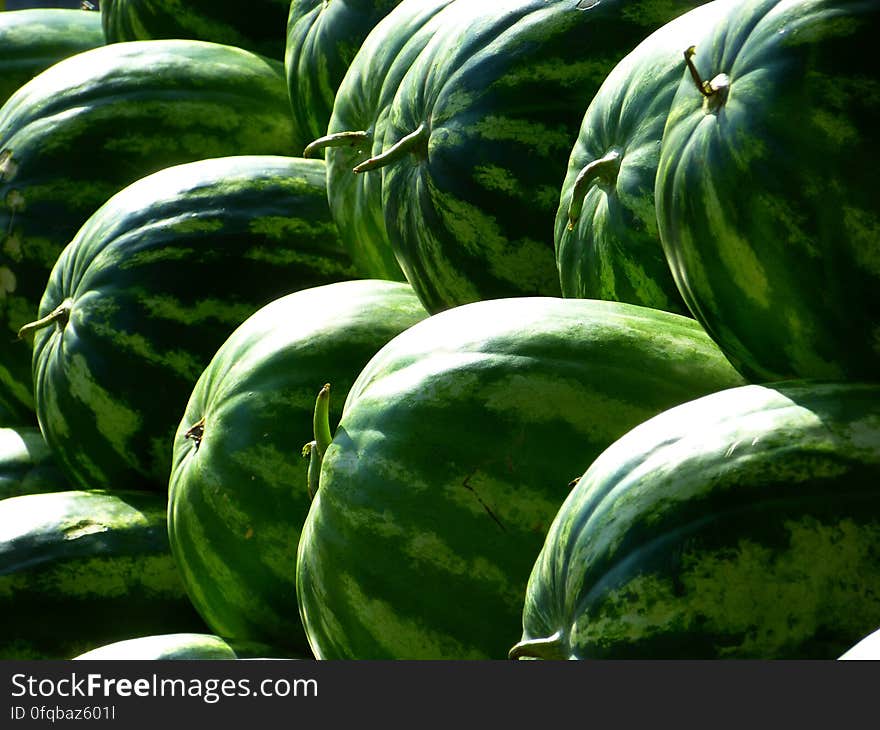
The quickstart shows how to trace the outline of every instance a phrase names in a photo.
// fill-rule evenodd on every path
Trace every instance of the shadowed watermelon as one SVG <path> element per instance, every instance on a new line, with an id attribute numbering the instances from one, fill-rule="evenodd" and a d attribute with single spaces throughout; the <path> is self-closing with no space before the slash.
<path id="1" fill-rule="evenodd" d="M 351 262 L 341 247 L 327 206 L 324 162 L 296 158 L 257 155 L 210 159 L 169 168 L 137 181 L 112 198 L 91 217 L 58 259 L 43 297 L 35 330 L 33 366 L 37 412 L 42 430 L 62 465 L 76 484 L 124 485 L 167 490 L 174 433 L 195 382 L 229 334 L 258 309 L 286 293 L 352 278 Z"/>
<path id="2" fill-rule="evenodd" d="M 662 135 L 670 105 L 682 77 L 682 49 L 696 42 L 712 29 L 715 17 L 725 10 L 728 0 L 722 0 L 693 9 L 655 31 L 612 70 L 589 105 L 563 183 L 555 225 L 556 258 L 563 296 L 622 301 L 684 314 L 690 314 L 676 286 L 663 251 L 657 227 L 654 187 Z"/>
<path id="3" fill-rule="evenodd" d="M 77 53 L 104 45 L 105 41 L 99 14 L 80 10 L 56 8 L 30 9 L 4 12 L 0 17 L 0 106 L 4 103 L 19 87 L 55 63 Z"/>
<path id="4" fill-rule="evenodd" d="M 334 220 L 359 272 L 362 276 L 403 281 L 405 277 L 398 264 L 387 233 L 382 205 L 382 175 L 355 175 L 353 169 L 382 151 L 388 110 L 400 81 L 417 55 L 425 46 L 443 21 L 445 10 L 454 0 L 408 0 L 391 11 L 366 38 L 341 82 L 336 95 L 326 135 L 314 140 L 305 150 L 306 157 L 324 151 L 328 174 L 328 194 Z"/>
<path id="5" fill-rule="evenodd" d="M 285 26 L 290 0 L 249 0 L 245 2 L 228 0 L 130 0 L 100 0 L 100 10 L 103 27 L 108 43 L 145 40 L 176 39 L 192 39 L 224 44 L 241 48 L 279 60 L 284 57 Z"/>
<path id="6" fill-rule="evenodd" d="M 121 490 L 110 492 L 92 490 L 18 496 L 0 500 L 0 607 L 6 619 L 0 632 L 0 655 L 5 659 L 68 659 L 97 645 L 118 641 L 135 634 L 204 631 L 204 626 L 187 598 L 168 544 L 165 496 Z"/>
<path id="7" fill-rule="evenodd" d="M 587 300 L 526 297 L 468 304 L 431 317 L 391 340 L 366 366 L 349 392 L 338 427 L 322 458 L 319 487 L 302 531 L 297 558 L 297 593 L 303 620 L 314 656 L 325 659 L 460 658 L 503 658 L 519 633 L 526 582 L 549 525 L 569 491 L 568 485 L 598 454 L 629 429 L 670 406 L 743 382 L 694 320 L 633 305 Z M 332 433 L 327 424 L 315 434 L 318 445 Z"/>
<path id="8" fill-rule="evenodd" d="M 0 428 L 0 499 L 28 494 L 64 491 L 70 489 L 70 481 L 56 463 L 52 452 L 39 429 L 32 427 L 24 427 L 14 428 Z"/>
<path id="9" fill-rule="evenodd" d="M 712 394 L 663 413 L 632 430 L 601 455 L 583 475 L 555 519 L 531 575 L 523 613 L 523 639 L 511 656 L 563 659 L 834 659 L 879 624 L 880 610 L 880 384 L 789 382 L 772 387 L 753 385 Z"/>
<path id="10" fill-rule="evenodd" d="M 501 0 L 487 4 L 458 0 L 443 13 L 443 23 L 400 78 L 387 114 L 381 153 L 354 168 L 359 174 L 382 175 L 382 197 L 386 228 L 398 263 L 428 310 L 433 312 L 472 301 L 511 296 L 556 295 L 560 289 L 553 244 L 553 225 L 566 163 L 588 104 L 614 65 L 656 28 L 701 3 L 696 0 L 657 3 L 653 0 L 578 2 L 568 0 Z"/>
<path id="11" fill-rule="evenodd" d="M 374 25 L 398 4 L 400 0 L 349 0 L 328 3 L 324 0 L 294 0 L 290 4 L 285 51 L 285 68 L 295 125 L 301 137 L 313 139 L 326 134 L 338 87 L 362 43 Z"/>
<path id="12" fill-rule="evenodd" d="M 18 402 L 21 408 L 33 410 L 29 345 L 14 340 L 20 326 L 36 318 L 40 298 L 59 254 L 91 214 L 116 192 L 138 179 L 169 166 L 206 158 L 244 154 L 289 154 L 299 147 L 294 139 L 282 65 L 236 48 L 208 43 L 172 40 L 117 44 L 86 51 L 52 66 L 19 89 L 0 110 L 0 334 L 6 341 L 0 361 L 0 402 Z"/>
<path id="13" fill-rule="evenodd" d="M 675 280 L 689 308 L 738 369 L 750 379 L 767 381 L 794 378 L 875 380 L 880 370 L 880 166 L 880 64 L 874 49 L 880 26 L 880 4 L 867 0 L 748 0 L 731 4 L 696 48 L 682 47 L 682 76 L 664 132 L 656 183 L 659 234 Z"/>
<path id="14" fill-rule="evenodd" d="M 337 400 L 331 417 L 337 422 L 346 393 L 365 364 L 388 340 L 428 316 L 408 284 L 364 279 L 318 287 L 284 296 L 255 313 L 223 343 L 193 390 L 174 440 L 174 458 L 169 487 L 169 536 L 190 598 L 211 629 L 222 636 L 301 649 L 308 647 L 297 609 L 294 569 L 300 532 L 310 506 L 308 461 L 300 456 L 303 444 L 312 440 L 315 395 L 327 379 L 333 381 Z"/>

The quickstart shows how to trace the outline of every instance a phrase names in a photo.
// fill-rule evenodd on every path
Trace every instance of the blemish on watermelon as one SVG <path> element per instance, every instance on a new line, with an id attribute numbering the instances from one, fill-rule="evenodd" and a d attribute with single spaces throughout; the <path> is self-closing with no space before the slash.
<path id="1" fill-rule="evenodd" d="M 184 435 L 185 439 L 193 440 L 195 444 L 197 450 L 201 443 L 204 433 L 205 421 L 204 417 L 188 429 Z"/>
<path id="2" fill-rule="evenodd" d="M 0 181 L 10 181 L 15 175 L 18 169 L 18 165 L 13 158 L 13 152 L 9 149 L 0 150 Z"/>
<path id="3" fill-rule="evenodd" d="M 68 526 L 63 529 L 65 540 L 73 540 L 93 534 L 104 532 L 108 531 L 108 526 L 105 524 L 86 519 L 78 521 Z"/>
<path id="4" fill-rule="evenodd" d="M 0 298 L 4 298 L 9 294 L 13 293 L 16 289 L 17 281 L 15 274 L 7 267 L 0 267 Z"/>

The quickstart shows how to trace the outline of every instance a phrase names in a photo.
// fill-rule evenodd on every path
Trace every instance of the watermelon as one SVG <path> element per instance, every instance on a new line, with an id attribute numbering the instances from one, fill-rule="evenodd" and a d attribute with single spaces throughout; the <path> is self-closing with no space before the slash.
<path id="1" fill-rule="evenodd" d="M 404 281 L 405 277 L 397 262 L 386 231 L 381 194 L 381 175 L 354 175 L 353 169 L 382 150 L 387 111 L 400 80 L 442 22 L 444 11 L 454 0 L 407 0 L 390 12 L 368 35 L 339 85 L 328 126 L 328 134 L 312 142 L 303 153 L 308 157 L 324 151 L 327 167 L 330 208 L 340 235 L 361 275 L 365 277 Z"/>
<path id="2" fill-rule="evenodd" d="M 287 660 L 312 658 L 305 656 L 291 656 L 289 652 L 281 651 L 274 647 L 251 642 L 242 642 L 227 640 L 213 634 L 188 632 L 137 637 L 99 646 L 72 658 L 76 660 L 221 660 L 283 659 Z"/>
<path id="3" fill-rule="evenodd" d="M 276 59 L 284 59 L 285 26 L 290 0 L 250 0 L 246 3 L 227 0 L 188 0 L 184 3 L 179 0 L 101 0 L 100 5 L 101 20 L 108 43 L 145 40 L 172 39 L 192 39 L 213 42 L 238 47 Z"/>
<path id="4" fill-rule="evenodd" d="M 656 201 L 661 241 L 684 301 L 737 368 L 752 380 L 774 381 L 791 378 L 876 379 L 880 364 L 880 169 L 876 163 L 880 155 L 880 68 L 873 49 L 880 27 L 880 4 L 865 0 L 750 0 L 731 4 L 702 41 L 682 48 L 682 75 L 664 131 L 656 183 Z"/>
<path id="5" fill-rule="evenodd" d="M 606 78 L 587 109 L 571 156 L 560 196 L 554 235 L 557 264 L 563 296 L 623 301 L 690 315 L 673 279 L 660 242 L 654 200 L 654 184 L 665 120 L 682 75 L 682 49 L 698 40 L 730 2 L 721 0 L 693 9 L 655 31 L 620 62 Z"/>
<path id="6" fill-rule="evenodd" d="M 99 14 L 72 9 L 52 8 L 35 8 L 25 10 L 9 11 L 0 16 L 0 106 L 4 103 L 19 87 L 55 63 L 80 52 L 104 45 L 105 40 Z"/>
<path id="7" fill-rule="evenodd" d="M 0 606 L 6 619 L 0 632 L 0 655 L 5 659 L 69 659 L 97 645 L 121 640 L 135 634 L 204 631 L 204 626 L 188 600 L 168 545 L 165 496 L 124 490 L 113 491 L 89 490 L 18 496 L 0 500 Z"/>
<path id="8" fill-rule="evenodd" d="M 37 424 L 35 413 L 29 409 L 21 407 L 17 401 L 13 402 L 7 402 L 0 396 L 0 428 L 22 426 L 36 426 Z"/>
<path id="9" fill-rule="evenodd" d="M 332 418 L 337 422 L 346 393 L 363 366 L 389 339 L 428 316 L 408 284 L 364 279 L 318 287 L 284 296 L 255 313 L 225 341 L 195 386 L 175 437 L 169 492 L 169 532 L 172 548 L 193 604 L 213 631 L 224 636 L 302 650 L 308 646 L 298 613 L 294 571 L 299 534 L 309 508 L 307 461 L 297 457 L 303 445 L 312 439 L 315 395 L 326 379 L 332 380 L 339 399 Z"/>
<path id="10" fill-rule="evenodd" d="M 632 305 L 588 300 L 524 297 L 463 305 L 428 318 L 389 341 L 364 368 L 348 394 L 338 427 L 320 462 L 319 487 L 304 524 L 298 548 L 296 585 L 301 615 L 313 653 L 318 659 L 503 658 L 519 631 L 527 578 L 549 525 L 568 492 L 568 485 L 600 452 L 633 426 L 673 405 L 743 382 L 705 333 L 690 318 Z M 326 421 L 315 441 L 333 432 Z"/>
<path id="11" fill-rule="evenodd" d="M 384 128 L 382 153 L 356 167 L 354 172 L 382 176 L 382 198 L 386 227 L 399 265 L 430 312 L 482 299 L 516 296 L 557 295 L 560 291 L 552 234 L 561 181 L 586 108 L 611 68 L 654 29 L 701 2 L 694 0 L 671 2 L 640 1 L 500 0 L 492 3 L 455 2 L 446 14 L 441 28 L 410 65 L 397 87 Z"/>
<path id="12" fill-rule="evenodd" d="M 75 660 L 233 660 L 238 658 L 233 648 L 220 637 L 212 634 L 190 632 L 139 637 L 115 642 L 92 649 L 74 657 Z"/>
<path id="13" fill-rule="evenodd" d="M 257 155 L 209 159 L 168 168 L 127 186 L 93 214 L 57 260 L 40 306 L 40 321 L 25 330 L 34 332 L 33 373 L 38 420 L 47 440 L 74 484 L 122 485 L 167 490 L 174 433 L 193 386 L 221 344 L 238 325 L 271 300 L 298 290 L 354 277 L 351 264 L 336 235 L 326 201 L 325 167 L 322 161 L 277 156 Z"/>
<path id="14" fill-rule="evenodd" d="M 863 638 L 841 655 L 838 659 L 843 660 L 876 660 L 880 659 L 880 629 L 877 629 L 867 636 Z"/>
<path id="15" fill-rule="evenodd" d="M 597 659 L 834 659 L 880 622 L 880 384 L 790 381 L 776 385 L 751 385 L 713 394 L 672 409 L 633 429 L 609 448 L 585 472 L 556 516 L 530 577 L 524 606 L 522 641 L 511 651 L 514 657 Z"/>
<path id="16" fill-rule="evenodd" d="M 39 429 L 32 427 L 0 428 L 0 499 L 35 493 L 65 491 L 70 489 L 69 481 L 57 464 L 51 451 Z"/>
<path id="17" fill-rule="evenodd" d="M 290 3 L 285 50 L 285 69 L 295 126 L 302 137 L 313 139 L 326 133 L 338 87 L 364 39 L 377 22 L 398 4 L 400 0 L 351 0 L 329 3 L 322 0 L 294 0 Z"/>
<path id="18" fill-rule="evenodd" d="M 173 165 L 206 158 L 242 154 L 287 154 L 298 146 L 294 140 L 282 65 L 236 48 L 194 41 L 148 41 L 116 44 L 86 51 L 56 64 L 19 89 L 0 110 L 0 333 L 10 343 L 0 364 L 0 404 L 9 401 L 33 412 L 33 387 L 30 375 L 31 350 L 26 342 L 14 342 L 18 328 L 36 318 L 39 301 L 56 258 L 87 218 L 115 193 L 141 177 Z"/>

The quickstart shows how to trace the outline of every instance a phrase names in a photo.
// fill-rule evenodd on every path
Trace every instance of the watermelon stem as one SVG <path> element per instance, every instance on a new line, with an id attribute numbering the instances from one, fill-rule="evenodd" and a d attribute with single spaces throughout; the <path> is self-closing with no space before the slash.
<path id="1" fill-rule="evenodd" d="M 574 184 L 568 211 L 568 230 L 573 230 L 575 222 L 579 219 L 585 197 L 588 190 L 598 179 L 603 178 L 612 182 L 620 168 L 620 151 L 612 150 L 602 157 L 587 164 L 579 173 Z"/>
<path id="2" fill-rule="evenodd" d="M 684 58 L 689 71 L 700 93 L 707 99 L 720 100 L 719 103 L 725 98 L 729 87 L 729 77 L 725 74 L 719 74 L 710 81 L 704 80 L 693 62 L 692 58 L 696 51 L 696 47 L 692 45 L 684 51 Z"/>
<path id="3" fill-rule="evenodd" d="M 318 490 L 320 470 L 324 455 L 332 440 L 332 435 L 329 422 L 329 398 L 330 384 L 326 383 L 322 388 L 317 396 L 313 419 L 313 430 L 315 439 L 304 446 L 302 452 L 303 457 L 310 457 L 307 479 L 307 486 L 310 499 L 313 499 Z"/>
<path id="4" fill-rule="evenodd" d="M 19 339 L 24 339 L 26 335 L 49 326 L 56 322 L 62 328 L 69 320 L 71 308 L 74 300 L 67 298 L 54 310 L 47 315 L 33 322 L 26 324 L 19 329 L 18 336 Z"/>
<path id="5" fill-rule="evenodd" d="M 509 650 L 508 659 L 518 659 L 524 657 L 537 659 L 552 660 L 566 659 L 567 657 L 563 651 L 563 644 L 562 633 L 558 631 L 550 637 L 521 641 Z"/>
<path id="6" fill-rule="evenodd" d="M 330 444 L 332 440 L 332 435 L 329 422 L 329 400 L 330 384 L 328 383 L 322 387 L 317 397 L 313 420 L 313 428 L 317 449 L 320 457 L 323 458 L 327 448 Z"/>
<path id="7" fill-rule="evenodd" d="M 366 131 L 346 131 L 330 134 L 317 139 L 310 143 L 305 149 L 303 153 L 303 158 L 308 158 L 317 152 L 329 148 L 348 146 L 355 146 L 359 143 L 371 141 L 372 134 Z"/>
<path id="8" fill-rule="evenodd" d="M 193 440 L 197 450 L 200 446 L 204 436 L 205 426 L 205 418 L 203 417 L 198 421 L 185 432 L 184 437 L 186 439 Z"/>
<path id="9" fill-rule="evenodd" d="M 390 148 L 382 153 L 361 163 L 352 169 L 355 174 L 377 169 L 384 167 L 401 159 L 408 154 L 415 152 L 417 149 L 426 147 L 429 132 L 427 123 L 423 122 L 416 130 L 402 138 Z"/>

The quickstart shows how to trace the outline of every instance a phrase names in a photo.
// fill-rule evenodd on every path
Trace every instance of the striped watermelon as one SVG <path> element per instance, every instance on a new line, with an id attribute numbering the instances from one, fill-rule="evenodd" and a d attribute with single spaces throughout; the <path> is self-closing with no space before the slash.
<path id="1" fill-rule="evenodd" d="M 659 25 L 701 3 L 697 0 L 658 3 L 654 0 L 581 0 L 501 0 L 488 4 L 460 1 L 450 6 L 440 30 L 409 67 L 396 90 L 384 130 L 383 153 L 356 167 L 356 172 L 382 176 L 382 196 L 386 227 L 398 261 L 429 312 L 481 299 L 526 295 L 554 295 L 560 291 L 552 234 L 561 181 L 587 105 L 613 66 Z"/>
<path id="2" fill-rule="evenodd" d="M 863 638 L 841 655 L 838 659 L 843 660 L 880 660 L 880 629 L 877 629 L 867 636 Z"/>
<path id="3" fill-rule="evenodd" d="M 165 497 L 158 495 L 121 490 L 112 492 L 92 490 L 18 496 L 0 500 L 0 607 L 4 620 L 0 634 L 0 655 L 5 659 L 68 659 L 96 646 L 128 638 L 132 635 L 205 630 L 186 595 L 168 545 Z"/>
<path id="4" fill-rule="evenodd" d="M 134 183 L 109 200 L 87 221 L 55 265 L 40 306 L 40 317 L 49 317 L 34 339 L 34 378 L 38 420 L 47 440 L 74 483 L 167 489 L 173 435 L 194 384 L 216 351 L 235 328 L 263 305 L 286 293 L 353 277 L 350 262 L 340 246 L 327 206 L 324 162 L 276 156 L 238 156 L 205 160 L 169 168 Z"/>
<path id="5" fill-rule="evenodd" d="M 880 368 L 880 139 L 880 67 L 874 45 L 880 31 L 880 3 L 864 0 L 749 0 L 732 4 L 688 60 L 701 84 L 697 85 L 681 61 L 682 76 L 664 132 L 656 184 L 659 233 L 675 279 L 687 305 L 734 364 L 750 379 L 770 381 L 789 378 L 876 379 Z"/>
<path id="6" fill-rule="evenodd" d="M 38 428 L 24 427 L 15 428 L 0 428 L 0 499 L 35 493 L 64 491 L 70 489 L 70 484 L 68 479 L 57 465 L 50 449 Z"/>
<path id="7" fill-rule="evenodd" d="M 567 485 L 594 457 L 630 428 L 672 405 L 743 382 L 695 321 L 680 316 L 625 304 L 587 300 L 525 297 L 468 304 L 431 317 L 393 339 L 366 365 L 348 395 L 341 420 L 320 466 L 320 485 L 303 528 L 297 559 L 297 590 L 303 622 L 314 654 L 320 659 L 463 658 L 502 658 L 520 632 L 522 605 L 528 575 L 550 523 L 568 492 Z"/>
<path id="8" fill-rule="evenodd" d="M 0 16 L 0 106 L 4 103 L 19 87 L 55 63 L 74 54 L 104 45 L 104 35 L 99 14 L 80 10 L 56 8 L 35 8 L 25 10 L 9 11 Z"/>
<path id="9" fill-rule="evenodd" d="M 562 187 L 555 225 L 555 250 L 563 296 L 623 301 L 690 315 L 675 284 L 660 242 L 653 193 L 662 135 L 668 111 L 682 76 L 682 51 L 712 29 L 714 18 L 724 11 L 730 0 L 718 0 L 683 14 L 653 33 L 612 70 L 587 108 Z"/>
<path id="10" fill-rule="evenodd" d="M 216 635 L 203 633 L 176 633 L 133 638 L 115 642 L 89 650 L 72 659 L 80 660 L 233 660 L 238 658 L 232 647 L 225 641 Z"/>
<path id="11" fill-rule="evenodd" d="M 358 270 L 362 276 L 403 281 L 405 277 L 397 262 L 386 231 L 381 194 L 382 175 L 354 175 L 353 169 L 382 150 L 388 108 L 398 85 L 416 56 L 428 42 L 442 21 L 443 11 L 454 0 L 406 0 L 381 20 L 366 38 L 339 86 L 328 127 L 328 134 L 312 142 L 305 151 L 306 157 L 325 149 L 328 174 L 328 195 L 334 220 Z"/>
<path id="12" fill-rule="evenodd" d="M 112 45 L 84 52 L 55 65 L 22 87 L 0 110 L 0 331 L 9 344 L 0 363 L 0 403 L 11 401 L 33 410 L 30 346 L 14 340 L 19 327 L 35 318 L 41 296 L 58 255 L 90 215 L 112 195 L 143 176 L 173 165 L 210 157 L 243 154 L 287 154 L 295 147 L 282 65 L 236 48 L 194 41 L 147 41 Z"/>
<path id="13" fill-rule="evenodd" d="M 374 25 L 398 4 L 400 0 L 352 0 L 328 3 L 323 0 L 294 0 L 290 3 L 285 52 L 285 68 L 295 127 L 303 138 L 312 139 L 322 136 L 326 133 L 337 90 L 361 44 Z"/>
<path id="14" fill-rule="evenodd" d="M 285 296 L 255 313 L 222 345 L 196 384 L 176 434 L 169 490 L 169 536 L 190 598 L 212 631 L 225 637 L 301 649 L 308 647 L 297 610 L 294 571 L 299 534 L 309 508 L 307 460 L 298 457 L 303 444 L 312 440 L 315 395 L 326 380 L 332 380 L 339 399 L 331 417 L 337 423 L 346 393 L 364 365 L 388 340 L 428 315 L 408 284 L 364 279 L 318 287 Z"/>
<path id="15" fill-rule="evenodd" d="M 523 613 L 523 641 L 513 649 L 512 656 L 574 659 L 781 658 L 834 659 L 880 623 L 880 384 L 789 382 L 775 386 L 747 386 L 713 394 L 665 412 L 627 433 L 590 466 L 557 514 L 531 575 Z"/>
<path id="16" fill-rule="evenodd" d="M 187 633 L 163 634 L 137 637 L 94 648 L 72 659 L 81 660 L 224 660 L 247 659 L 307 659 L 311 656 L 291 656 L 288 652 L 266 645 L 250 642 L 242 642 L 227 640 L 212 634 L 191 632 Z"/>
<path id="17" fill-rule="evenodd" d="M 284 57 L 285 26 L 290 0 L 250 0 L 246 3 L 229 0 L 133 0 L 101 0 L 100 9 L 104 32 L 109 43 L 144 40 L 171 39 L 193 39 L 235 46 L 279 60 Z"/>

